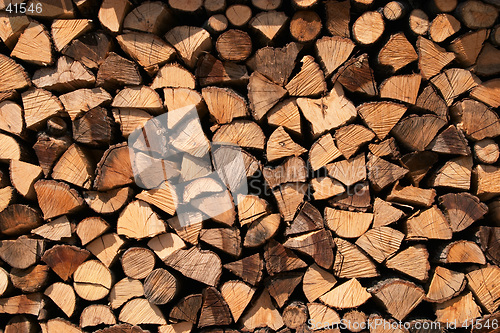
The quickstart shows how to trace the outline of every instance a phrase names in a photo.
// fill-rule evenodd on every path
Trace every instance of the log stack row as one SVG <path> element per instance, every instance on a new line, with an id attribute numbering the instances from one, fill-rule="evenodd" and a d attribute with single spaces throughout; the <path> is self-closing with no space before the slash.
<path id="1" fill-rule="evenodd" d="M 500 33 L 498 0 L 343 0 L 204 0 L 137 1 L 133 0 L 2 0 L 0 6 L 0 326 L 2 332 L 97 332 L 101 333 L 182 332 L 228 333 L 237 332 L 443 332 L 450 323 L 468 332 L 497 332 L 500 318 L 500 119 Z M 170 183 L 185 184 L 173 191 Z"/>

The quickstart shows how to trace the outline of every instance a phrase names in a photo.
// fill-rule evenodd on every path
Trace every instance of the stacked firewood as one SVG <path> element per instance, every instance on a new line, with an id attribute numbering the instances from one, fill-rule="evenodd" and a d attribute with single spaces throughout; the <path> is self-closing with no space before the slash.
<path id="1" fill-rule="evenodd" d="M 171 0 L 146 2 L 135 0 L 0 0 L 0 332 L 69 332 L 212 332 L 440 332 L 457 327 L 469 332 L 499 332 L 500 311 L 500 119 L 500 33 L 498 0 L 322 0 Z"/>

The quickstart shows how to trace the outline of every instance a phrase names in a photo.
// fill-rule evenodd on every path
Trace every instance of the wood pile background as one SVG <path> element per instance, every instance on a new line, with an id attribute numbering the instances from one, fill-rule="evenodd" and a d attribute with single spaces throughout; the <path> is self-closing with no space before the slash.
<path id="1" fill-rule="evenodd" d="M 176 0 L 145 2 L 133 0 L 0 0 L 0 332 L 161 332 L 444 332 L 446 323 L 454 323 L 465 332 L 498 332 L 500 297 L 500 119 L 500 37 L 498 0 L 410 0 L 392 1 L 366 0 Z M 160 167 L 135 177 L 126 138 L 157 115 L 194 104 L 202 121 L 177 132 L 171 143 L 183 154 L 180 162 L 160 161 Z M 228 188 L 210 180 L 215 166 L 202 161 L 195 147 L 199 142 L 232 143 L 242 147 L 250 194 L 231 198 L 231 169 L 220 175 Z M 195 200 L 198 208 L 185 226 L 176 215 L 176 201 Z M 184 192 L 175 194 L 160 186 L 166 176 L 189 183 Z M 231 162 L 227 146 L 209 152 Z M 418 328 L 440 321 L 442 328 Z M 211 214 L 219 207 L 228 208 L 221 214 Z M 380 324 L 362 329 L 367 322 Z M 384 326 L 401 322 L 408 326 Z"/>

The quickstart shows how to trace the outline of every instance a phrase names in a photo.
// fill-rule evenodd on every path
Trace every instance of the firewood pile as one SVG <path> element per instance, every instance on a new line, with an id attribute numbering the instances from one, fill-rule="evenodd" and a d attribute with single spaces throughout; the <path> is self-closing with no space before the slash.
<path id="1" fill-rule="evenodd" d="M 367 332 L 378 333 L 496 332 L 500 332 L 500 119 L 500 33 L 498 0 L 324 0 L 172 0 L 144 2 L 137 0 L 0 0 L 0 332 L 99 333 Z"/>

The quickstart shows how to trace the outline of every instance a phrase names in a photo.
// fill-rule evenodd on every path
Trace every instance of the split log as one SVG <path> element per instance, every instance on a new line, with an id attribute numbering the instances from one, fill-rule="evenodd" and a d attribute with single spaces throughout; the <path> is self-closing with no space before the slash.
<path id="1" fill-rule="evenodd" d="M 375 286 L 369 289 L 374 298 L 383 304 L 392 317 L 398 320 L 403 320 L 423 299 L 425 294 L 423 289 L 411 282 L 399 279 L 389 279 L 381 281 Z"/>
<path id="2" fill-rule="evenodd" d="M 23 102 L 25 124 L 28 129 L 39 129 L 44 126 L 47 120 L 52 116 L 63 110 L 61 103 L 58 98 L 48 91 L 43 89 L 31 89 L 21 94 Z"/>
<path id="3" fill-rule="evenodd" d="M 333 178 L 338 180 L 347 186 L 351 186 L 360 181 L 363 181 L 367 176 L 366 172 L 365 159 L 364 154 L 360 154 L 350 159 L 332 163 L 326 165 L 328 172 L 329 176 Z"/>
<path id="4" fill-rule="evenodd" d="M 244 327 L 249 330 L 254 330 L 260 327 L 269 327 L 272 329 L 276 330 L 282 327 L 284 324 L 282 317 L 278 311 L 272 303 L 271 299 L 268 292 L 265 289 L 258 297 L 253 305 L 243 317 L 240 318 Z"/>
<path id="5" fill-rule="evenodd" d="M 369 213 L 355 212 L 333 209 L 327 206 L 324 213 L 326 225 L 338 235 L 345 238 L 357 238 L 367 231 L 370 226 L 373 219 L 373 214 Z"/>
<path id="6" fill-rule="evenodd" d="M 402 68 L 415 61 L 419 58 L 413 46 L 407 39 L 403 33 L 399 33 L 392 35 L 385 45 L 382 48 L 378 54 L 377 60 L 380 65 L 386 66 L 393 72 L 399 71 Z M 385 13 L 385 9 L 389 4 L 394 3 L 400 3 L 396 1 L 392 1 L 384 7 L 384 15 Z"/>
<path id="7" fill-rule="evenodd" d="M 465 138 L 461 130 L 458 130 L 456 126 L 450 125 L 449 127 L 436 136 L 432 142 L 428 145 L 427 149 L 435 152 L 447 154 L 453 154 L 466 156 L 471 154 L 471 151 Z"/>
<path id="8" fill-rule="evenodd" d="M 180 320 L 184 320 L 191 323 L 197 323 L 197 316 L 200 309 L 202 305 L 202 294 L 191 294 L 181 299 L 172 309 L 170 313 L 170 318 Z"/>
<path id="9" fill-rule="evenodd" d="M 222 272 L 221 262 L 219 257 L 213 252 L 206 250 L 198 250 L 195 246 L 188 250 L 179 249 L 171 255 L 164 261 L 167 266 L 169 266 L 178 271 L 185 276 L 209 285 L 216 285 Z M 196 269 L 194 269 L 193 263 L 196 263 Z"/>
<path id="10" fill-rule="evenodd" d="M 86 19 L 76 19 L 74 20 L 54 20 L 51 26 L 51 32 L 54 45 L 59 52 L 74 39 L 89 31 L 92 27 L 91 25 L 91 21 Z"/>
<path id="11" fill-rule="evenodd" d="M 72 316 L 75 310 L 76 302 L 76 297 L 73 288 L 69 285 L 65 284 L 61 282 L 56 282 L 48 287 L 45 291 L 44 294 L 52 300 L 68 317 Z"/>
<path id="12" fill-rule="evenodd" d="M 26 294 L 15 296 L 0 299 L 0 313 L 17 315 L 18 314 L 27 314 L 31 315 L 38 316 L 43 309 L 44 305 L 44 300 L 41 293 L 33 293 L 29 294 Z"/>
<path id="13" fill-rule="evenodd" d="M 487 206 L 481 202 L 478 198 L 468 193 L 448 193 L 438 198 L 439 202 L 444 208 L 444 212 L 447 217 L 453 232 L 458 232 L 464 230 L 478 220 L 480 220 L 488 211 Z"/>
<path id="14" fill-rule="evenodd" d="M 429 34 L 432 40 L 438 43 L 442 42 L 459 31 L 461 27 L 460 22 L 456 18 L 449 14 L 438 14 L 430 24 L 429 29 Z"/>
<path id="15" fill-rule="evenodd" d="M 472 163 L 472 158 L 467 156 L 456 158 L 445 163 L 445 165 L 438 170 L 433 177 L 430 183 L 435 187 L 441 186 L 465 190 L 469 190 L 471 182 Z"/>
<path id="16" fill-rule="evenodd" d="M 56 241 L 60 241 L 66 238 L 66 239 L 72 237 L 72 232 L 73 226 L 70 222 L 66 216 L 62 216 L 49 222 L 44 224 L 37 228 L 32 230 L 32 233 L 42 237 L 45 239 Z"/>
<path id="17" fill-rule="evenodd" d="M 314 60 L 313 56 L 304 56 L 300 62 L 302 63 L 300 70 L 285 86 L 286 89 L 291 96 L 313 96 L 326 92 L 326 83 L 324 79 L 324 75 L 319 66 Z"/>
<path id="18" fill-rule="evenodd" d="M 158 1 L 153 2 L 149 2 L 141 4 L 127 14 L 123 22 L 123 28 L 161 35 L 162 35 L 171 24 L 167 23 L 173 19 L 171 12 L 166 5 Z"/>
<path id="19" fill-rule="evenodd" d="M 279 214 L 270 214 L 272 215 L 265 216 L 253 222 L 249 227 L 244 239 L 243 246 L 248 247 L 257 247 L 264 244 L 268 240 L 276 233 L 279 227 L 281 221 Z"/>
<path id="20" fill-rule="evenodd" d="M 405 225 L 406 229 L 406 239 L 451 239 L 452 235 L 452 230 L 444 215 L 437 206 L 432 206 L 432 207 L 416 213 L 407 220 Z"/>
<path id="21" fill-rule="evenodd" d="M 8 290 L 11 286 L 11 282 L 9 277 L 9 273 L 2 268 L 0 268 L 0 296 L 3 296 Z"/>
<path id="22" fill-rule="evenodd" d="M 133 325 L 147 324 L 166 325 L 167 323 L 162 313 L 159 308 L 155 305 L 149 302 L 143 298 L 137 298 L 129 301 L 123 306 L 120 312 L 118 319 L 120 322 L 124 322 Z"/>
<path id="23" fill-rule="evenodd" d="M 107 325 L 116 325 L 116 319 L 110 308 L 108 306 L 100 304 L 94 304 L 86 307 L 82 312 L 80 316 L 80 327 L 84 328 L 91 326 L 97 326 L 102 324 Z"/>
<path id="24" fill-rule="evenodd" d="M 422 116 L 410 115 L 396 124 L 392 131 L 393 134 L 399 141 L 412 150 L 423 151 L 434 138 L 437 133 L 446 123 L 444 120 L 432 115 L 424 115 Z"/>
<path id="25" fill-rule="evenodd" d="M 47 66 L 52 64 L 53 62 L 52 43 L 48 33 L 42 24 L 41 24 L 33 20 L 25 29 L 19 38 L 16 45 L 12 51 L 11 56 L 40 66 Z"/>
<path id="26" fill-rule="evenodd" d="M 359 44 L 364 45 L 369 45 L 375 43 L 382 35 L 385 29 L 384 19 L 381 13 L 374 11 L 369 11 L 362 14 L 354 23 L 352 29 L 353 37 Z"/>
<path id="27" fill-rule="evenodd" d="M 266 12 L 262 12 L 256 15 L 250 20 L 249 25 L 252 28 L 258 33 L 266 44 L 273 41 L 277 36 L 284 28 L 285 24 L 288 20 L 287 16 L 283 12 L 271 11 Z"/>
<path id="28" fill-rule="evenodd" d="M 222 62 L 210 54 L 207 53 L 200 56 L 195 73 L 199 83 L 202 86 L 207 86 L 213 84 L 223 84 L 244 85 L 248 83 L 249 78 L 246 66 L 237 64 L 232 62 Z"/>
<path id="29" fill-rule="evenodd" d="M 361 284 L 354 278 L 341 284 L 325 294 L 320 297 L 320 300 L 327 305 L 334 308 L 340 309 L 344 309 L 355 308 L 360 306 L 366 302 L 371 296 Z"/>
<path id="30" fill-rule="evenodd" d="M 301 131 L 302 127 L 300 114 L 299 109 L 296 102 L 296 99 L 290 98 L 276 104 L 267 114 L 267 118 L 268 124 L 277 127 L 282 126 L 295 134 L 301 135 Z"/>
<path id="31" fill-rule="evenodd" d="M 324 268 L 330 268 L 333 262 L 333 253 L 330 249 L 334 243 L 329 232 L 322 228 L 321 230 L 315 231 L 290 238 L 282 245 L 288 248 L 294 249 L 300 252 L 308 255 L 313 258 L 318 265 Z"/>
<path id="32" fill-rule="evenodd" d="M 255 288 L 249 286 L 243 282 L 239 281 L 228 281 L 221 286 L 220 289 L 221 294 L 228 305 L 231 312 L 233 318 L 236 323 L 243 313 L 243 312 L 250 302 L 255 292 Z"/>
<path id="33" fill-rule="evenodd" d="M 295 12 L 295 13 L 291 19 L 290 24 L 290 33 L 293 38 L 297 41 L 303 43 L 311 42 L 316 39 L 321 31 L 322 25 L 321 20 L 319 16 L 316 12 L 307 10 L 303 10 Z"/>
<path id="34" fill-rule="evenodd" d="M 19 37 L 24 30 L 30 23 L 29 18 L 25 15 L 11 16 L 4 13 L 0 16 L 0 20 L 2 23 L 2 28 L 0 34 L 1 39 L 8 48 L 12 50 L 19 38 Z"/>
<path id="35" fill-rule="evenodd" d="M 130 57 L 136 61 L 147 70 L 150 70 L 165 63 L 171 59 L 175 53 L 175 49 L 173 48 L 156 35 L 145 33 L 137 33 L 128 33 L 116 36 L 116 39 L 121 47 Z"/>
<path id="36" fill-rule="evenodd" d="M 297 99 L 297 103 L 304 116 L 311 125 L 313 134 L 315 137 L 327 131 L 341 126 L 352 121 L 356 115 L 355 105 L 345 97 L 342 87 L 336 83 L 332 90 L 325 96 L 319 99 L 299 98 Z"/>
<path id="37" fill-rule="evenodd" d="M 117 144 L 109 147 L 103 155 L 97 166 L 97 171 L 94 183 L 94 188 L 99 191 L 106 191 L 120 186 L 127 185 L 133 182 L 134 176 L 132 172 L 129 155 L 129 147 L 125 144 Z"/>
<path id="38" fill-rule="evenodd" d="M 144 289 L 141 281 L 132 279 L 126 277 L 115 284 L 111 290 L 109 296 L 110 305 L 112 309 L 116 309 L 120 307 L 127 302 L 131 298 L 144 296 Z"/>
<path id="39" fill-rule="evenodd" d="M 203 1 L 199 0 L 192 1 L 186 2 L 178 0 L 169 0 L 168 2 L 170 6 L 171 7 L 176 10 L 187 13 L 191 14 L 195 13 L 201 9 Z"/>
<path id="40" fill-rule="evenodd" d="M 471 292 L 468 292 L 467 294 L 456 297 L 452 299 L 436 305 L 436 311 L 435 311 L 438 322 L 458 322 L 457 327 L 466 326 L 467 321 L 473 320 L 481 315 L 481 312 L 479 307 L 475 302 Z"/>
<path id="41" fill-rule="evenodd" d="M 492 79 L 479 85 L 472 89 L 471 93 L 471 97 L 475 98 L 493 107 L 500 107 L 500 101 L 497 96 L 498 96 L 498 92 L 500 85 L 500 80 L 496 79 Z"/>
<path id="42" fill-rule="evenodd" d="M 72 276 L 77 268 L 90 256 L 90 252 L 86 250 L 81 249 L 75 246 L 65 245 L 55 245 L 50 249 L 46 251 L 41 259 L 63 280 L 66 281 Z"/>
<path id="43" fill-rule="evenodd" d="M 460 294 L 465 287 L 466 283 L 465 276 L 463 273 L 450 270 L 441 266 L 437 266 L 433 272 L 433 276 L 429 285 L 425 300 L 430 302 L 434 302 L 441 303 L 450 299 Z"/>
<path id="44" fill-rule="evenodd" d="M 19 105 L 12 101 L 4 101 L 0 103 L 0 129 L 10 133 L 21 137 L 25 135 L 25 127 L 23 121 L 23 113 L 22 109 Z"/>
<path id="45" fill-rule="evenodd" d="M 95 77 L 93 73 L 84 67 L 82 63 L 74 61 L 67 57 L 63 56 L 59 58 L 55 67 L 38 69 L 33 75 L 32 82 L 37 88 L 41 88 L 58 92 L 69 92 L 67 91 L 83 88 L 87 88 L 95 84 Z"/>
<path id="46" fill-rule="evenodd" d="M 340 323 L 341 319 L 339 315 L 336 311 L 325 305 L 320 303 L 308 303 L 307 306 L 311 323 L 311 329 L 317 329 L 326 328 Z M 323 332 L 335 333 L 337 331 L 331 330 L 331 332 L 327 330 L 323 330 Z"/>
<path id="47" fill-rule="evenodd" d="M 379 191 L 391 184 L 395 182 L 405 176 L 408 172 L 408 170 L 400 167 L 374 155 L 371 155 L 367 164 L 368 174 L 368 178 L 373 187 L 377 191 Z"/>
<path id="48" fill-rule="evenodd" d="M 448 64 L 455 59 L 455 55 L 451 52 L 446 52 L 446 50 L 429 40 L 423 37 L 419 37 L 417 41 L 417 48 L 419 55 L 419 61 L 418 61 L 420 72 L 424 79 L 428 79 L 434 76 L 440 72 L 442 68 Z"/>
<path id="49" fill-rule="evenodd" d="M 412 10 L 409 16 L 409 27 L 411 31 L 413 34 L 418 36 L 426 34 L 428 32 L 429 24 L 429 20 L 428 16 L 423 10 L 419 9 L 416 9 Z"/>
<path id="50" fill-rule="evenodd" d="M 417 74 L 411 75 L 401 75 L 393 76 L 389 78 L 380 84 L 379 88 L 381 97 L 401 101 L 406 103 L 415 104 L 417 99 L 419 88 L 420 86 L 421 76 Z"/>
<path id="51" fill-rule="evenodd" d="M 38 264 L 24 269 L 12 268 L 9 275 L 12 286 L 20 290 L 25 293 L 32 293 L 41 291 L 49 284 L 50 274 L 50 269 L 47 265 Z"/>
<path id="52" fill-rule="evenodd" d="M 393 256 L 388 259 L 385 264 L 389 268 L 397 271 L 412 277 L 418 280 L 422 281 L 426 281 L 428 277 L 428 273 L 430 266 L 428 259 L 429 255 L 425 246 L 421 244 L 416 244 L 418 245 L 408 247 L 408 248 L 399 252 Z"/>
<path id="53" fill-rule="evenodd" d="M 469 71 L 463 69 L 453 68 L 447 70 L 431 79 L 432 84 L 439 89 L 447 104 L 449 106 L 453 103 L 454 99 L 461 94 L 477 86 L 478 84 L 478 79 L 474 77 Z"/>
<path id="54" fill-rule="evenodd" d="M 300 259 L 293 251 L 285 247 L 281 244 L 274 240 L 270 240 L 265 248 L 264 256 L 266 268 L 267 272 L 271 275 L 275 275 L 283 272 L 292 271 L 298 269 L 303 268 L 307 266 L 305 262 Z M 260 277 L 262 276 L 259 271 Z"/>
<path id="55" fill-rule="evenodd" d="M 218 324 L 223 325 L 227 325 L 232 322 L 232 318 L 230 310 L 228 305 L 221 294 L 216 288 L 212 287 L 208 287 L 203 290 L 203 301 L 201 309 L 198 323 L 198 327 L 204 327 L 216 325 Z"/>
<path id="56" fill-rule="evenodd" d="M 321 296 L 327 292 L 334 287 L 337 281 L 332 274 L 313 263 L 306 271 L 303 278 L 303 291 L 305 295 L 309 302 L 314 302 L 317 298 Z"/>
<path id="57" fill-rule="evenodd" d="M 80 328 L 68 321 L 60 318 L 55 318 L 57 319 L 52 319 L 48 321 L 45 323 L 41 323 L 41 327 L 42 326 L 44 331 L 49 333 L 65 331 L 66 332 L 79 333 L 83 332 Z"/>
<path id="58" fill-rule="evenodd" d="M 350 1 L 343 1 L 337 2 L 331 1 L 327 1 L 325 4 L 326 18 L 326 28 L 332 35 L 337 36 L 350 38 L 349 20 L 350 22 L 350 8 L 351 6 Z"/>
<path id="59" fill-rule="evenodd" d="M 439 95 L 437 91 L 433 86 L 429 84 L 422 91 L 418 97 L 415 105 L 419 108 L 430 111 L 438 116 L 446 121 L 448 118 L 448 108 L 443 98 Z"/>
<path id="60" fill-rule="evenodd" d="M 405 215 L 404 212 L 385 201 L 377 197 L 374 202 L 373 209 L 373 228 L 381 227 L 395 222 Z"/>
<path id="61" fill-rule="evenodd" d="M 465 66 L 470 66 L 475 64 L 478 56 L 481 51 L 483 44 L 487 36 L 485 29 L 477 31 L 468 33 L 461 36 L 457 38 L 450 43 L 450 50 L 454 52 L 458 61 Z"/>
<path id="62" fill-rule="evenodd" d="M 25 269 L 33 265 L 38 262 L 44 250 L 45 244 L 44 240 L 38 240 L 27 238 L 22 236 L 14 240 L 0 240 L 0 258 L 12 267 L 20 269 Z"/>
<path id="63" fill-rule="evenodd" d="M 5 331 L 4 332 L 8 333 L 21 331 L 26 332 L 32 333 L 36 332 L 39 328 L 39 325 L 32 319 L 23 315 L 17 315 L 13 317 L 12 317 L 6 325 L 5 327 Z"/>
<path id="64" fill-rule="evenodd" d="M 135 63 L 113 52 L 110 52 L 99 67 L 96 79 L 96 84 L 108 89 L 122 87 L 128 85 L 140 85 L 142 82 L 142 78 Z"/>
<path id="65" fill-rule="evenodd" d="M 393 188 L 387 197 L 388 201 L 418 206 L 429 207 L 434 203 L 434 199 L 436 195 L 436 189 L 424 189 L 417 187 L 411 186 L 401 187 L 398 182 Z"/>
<path id="66" fill-rule="evenodd" d="M 268 11 L 275 10 L 281 6 L 281 0 L 252 0 L 252 5 L 257 8 L 263 10 Z"/>
<path id="67" fill-rule="evenodd" d="M 144 281 L 144 294 L 150 303 L 156 304 L 158 305 L 165 304 L 172 300 L 175 295 L 177 291 L 177 281 L 175 277 L 170 273 L 166 270 L 162 268 L 158 268 L 151 271 L 146 277 Z"/>
<path id="68" fill-rule="evenodd" d="M 250 77 L 248 88 L 250 105 L 255 119 L 259 120 L 264 117 L 269 110 L 286 94 L 286 90 L 275 84 L 264 76 L 255 71 Z"/>
<path id="69" fill-rule="evenodd" d="M 108 268 L 98 261 L 96 260 L 89 260 L 78 266 L 73 275 L 73 287 L 76 293 L 82 298 L 89 301 L 95 301 L 103 298 L 107 296 L 112 286 L 112 275 Z"/>
<path id="70" fill-rule="evenodd" d="M 457 6 L 457 15 L 468 28 L 473 29 L 487 28 L 492 27 L 498 16 L 498 11 L 494 6 L 477 1 L 467 1 Z"/>
<path id="71" fill-rule="evenodd" d="M 480 245 L 487 258 L 491 260 L 493 263 L 498 264 L 500 258 L 499 251 L 499 238 L 500 240 L 499 233 L 500 229 L 496 227 L 491 227 L 481 226 L 479 230 L 476 234 Z"/>
<path id="72" fill-rule="evenodd" d="M 95 69 L 99 67 L 105 59 L 108 53 L 111 49 L 111 38 L 102 32 L 90 32 L 77 39 L 72 41 L 68 47 L 62 50 L 64 54 L 82 63 L 89 68 Z"/>
<path id="73" fill-rule="evenodd" d="M 70 188 L 67 184 L 51 180 L 38 180 L 34 185 L 40 207 L 43 213 L 45 219 L 51 218 L 66 214 L 73 213 L 83 208 L 84 202 L 76 190 Z"/>
<path id="74" fill-rule="evenodd" d="M 422 151 L 418 152 L 415 152 L 404 155 L 401 159 L 401 164 L 409 170 L 408 175 L 413 185 L 418 186 L 420 182 L 426 175 L 431 168 L 438 160 L 438 155 L 432 152 L 426 151 Z M 416 189 L 419 190 L 424 190 L 422 189 Z"/>
<path id="75" fill-rule="evenodd" d="M 139 239 L 155 236 L 165 231 L 165 225 L 163 221 L 159 219 L 156 213 L 153 212 L 149 204 L 139 200 L 136 200 L 127 205 L 120 215 L 117 221 L 117 233 L 129 237 Z"/>
<path id="76" fill-rule="evenodd" d="M 205 30 L 198 27 L 180 26 L 172 29 L 165 35 L 165 39 L 176 49 L 184 62 L 188 67 L 193 68 L 202 52 L 210 51 L 211 43 L 210 34 Z"/>
<path id="77" fill-rule="evenodd" d="M 348 159 L 352 157 L 359 149 L 364 144 L 371 141 L 375 136 L 375 134 L 364 126 L 355 124 L 351 124 L 340 128 L 335 132 L 337 146 L 340 152 Z"/>
<path id="78" fill-rule="evenodd" d="M 368 56 L 366 53 L 354 58 L 350 59 L 342 66 L 338 69 L 337 74 L 332 77 L 332 83 L 337 81 L 341 84 L 348 90 L 352 92 L 359 92 L 370 96 L 374 96 L 378 94 L 376 83 L 374 78 L 374 74 L 368 62 Z"/>
<path id="79" fill-rule="evenodd" d="M 77 226 L 76 229 L 76 233 L 80 239 L 82 245 L 85 245 L 98 237 L 108 230 L 110 226 L 104 219 L 97 217 L 91 217 L 83 219 Z"/>
<path id="80" fill-rule="evenodd" d="M 358 246 L 366 252 L 379 263 L 386 259 L 398 250 L 405 235 L 397 230 L 387 227 L 380 227 L 371 229 L 359 237 L 355 243 Z"/>
<path id="81" fill-rule="evenodd" d="M 36 210 L 28 206 L 20 204 L 11 204 L 2 211 L 0 213 L 0 232 L 7 236 L 17 236 L 28 233 L 33 229 L 43 224 L 39 211 Z"/>
<path id="82" fill-rule="evenodd" d="M 485 265 L 486 261 L 484 255 L 478 245 L 471 241 L 461 240 L 459 241 L 452 242 L 438 250 L 437 254 L 437 260 L 442 263 L 473 263 Z"/>
<path id="83" fill-rule="evenodd" d="M 114 233 L 109 233 L 111 234 L 106 234 L 97 238 L 88 244 L 86 248 L 100 260 L 104 264 L 108 267 L 113 263 L 117 256 L 118 252 L 125 242 L 124 240 Z"/>
<path id="84" fill-rule="evenodd" d="M 18 64 L 12 59 L 2 54 L 0 57 L 0 70 L 4 73 L 0 82 L 0 91 L 7 91 L 11 90 L 20 89 L 27 87 L 31 82 L 23 67 Z"/>
<path id="85" fill-rule="evenodd" d="M 486 267 L 471 271 L 466 276 L 468 285 L 474 294 L 479 303 L 490 313 L 493 313 L 498 306 L 500 301 L 499 297 L 500 293 L 500 289 L 496 283 L 499 277 L 500 271 L 497 266 L 491 265 L 487 265 Z"/>
<path id="86" fill-rule="evenodd" d="M 334 275 L 341 278 L 357 278 L 374 277 L 379 275 L 375 265 L 370 258 L 355 245 L 350 243 L 347 241 L 340 238 L 334 238 L 334 242 L 337 248 L 336 256 L 334 261 L 333 270 Z"/>

